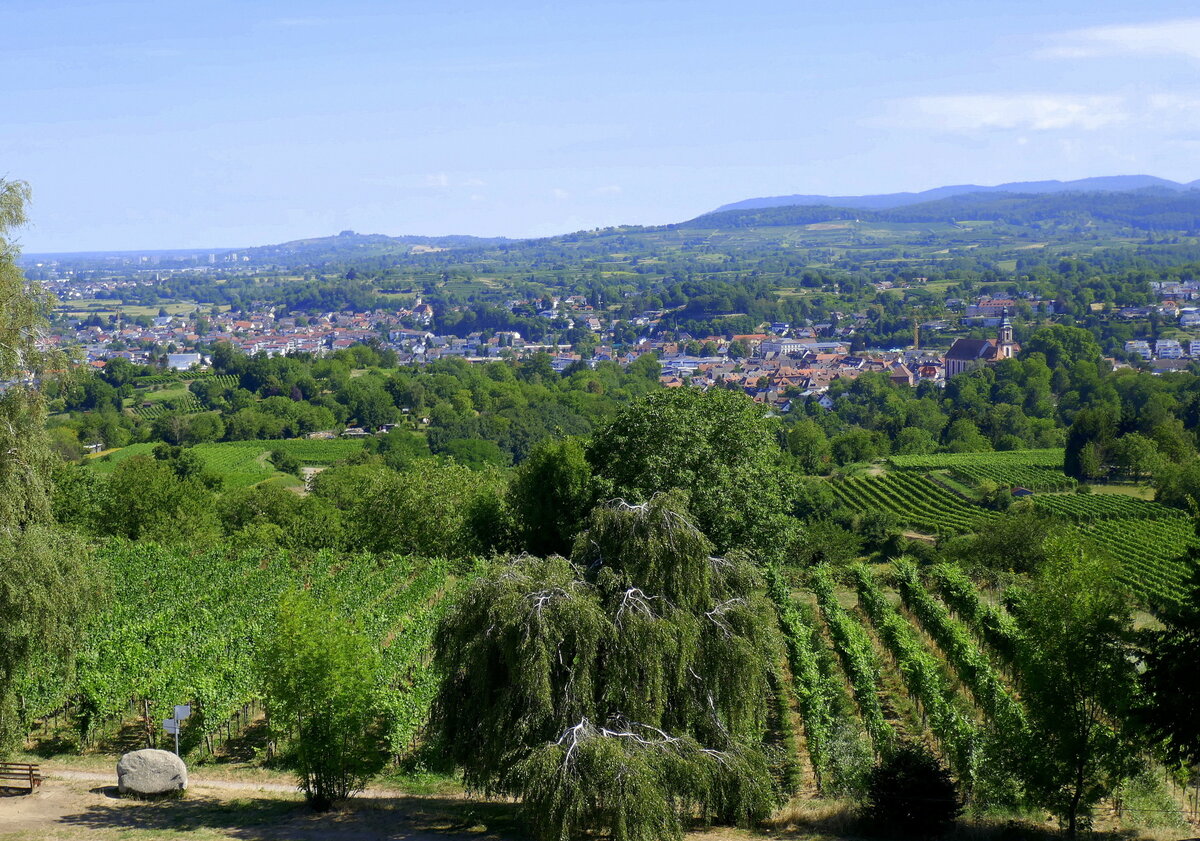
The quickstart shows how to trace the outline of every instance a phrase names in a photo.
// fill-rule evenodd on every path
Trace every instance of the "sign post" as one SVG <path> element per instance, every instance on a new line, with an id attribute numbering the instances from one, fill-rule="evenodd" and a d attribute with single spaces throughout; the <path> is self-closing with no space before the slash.
<path id="1" fill-rule="evenodd" d="M 191 705 L 174 705 L 174 717 L 163 720 L 164 731 L 168 734 L 174 735 L 175 741 L 175 751 L 178 757 L 180 752 L 179 739 L 179 733 L 183 721 L 191 715 Z"/>

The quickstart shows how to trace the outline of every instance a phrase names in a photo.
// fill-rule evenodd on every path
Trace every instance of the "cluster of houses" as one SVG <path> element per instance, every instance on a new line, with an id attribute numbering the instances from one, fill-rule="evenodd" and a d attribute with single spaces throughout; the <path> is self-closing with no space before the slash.
<path id="1" fill-rule="evenodd" d="M 996 326 L 994 339 L 957 339 L 947 352 L 917 346 L 901 350 L 851 352 L 850 338 L 864 323 L 865 315 L 840 313 L 833 323 L 794 326 L 786 323 L 763 324 L 763 333 L 704 337 L 679 334 L 672 341 L 645 338 L 633 345 L 617 346 L 612 341 L 611 320 L 582 296 L 509 302 L 510 309 L 536 310 L 539 316 L 563 324 L 584 326 L 600 340 L 585 356 L 568 344 L 528 340 L 516 331 L 474 332 L 462 337 L 433 333 L 434 309 L 418 299 L 407 309 L 328 313 L 310 316 L 277 316 L 270 308 L 248 313 L 158 317 L 148 324 L 120 323 L 99 326 L 78 322 L 47 341 L 82 348 L 88 361 L 100 367 L 106 359 L 121 355 L 136 362 L 149 361 L 148 345 L 172 350 L 167 359 L 169 367 L 182 371 L 203 363 L 199 348 L 224 341 L 248 354 L 284 355 L 293 351 L 322 355 L 372 340 L 395 350 L 400 364 L 425 364 L 449 357 L 479 362 L 547 353 L 556 372 L 609 360 L 625 366 L 647 353 L 659 360 L 662 385 L 736 388 L 780 412 L 788 411 L 795 400 L 821 399 L 834 380 L 855 378 L 869 372 L 883 374 L 898 385 L 936 384 L 976 366 L 996 363 L 1019 353 L 1009 314 L 1017 306 L 1050 315 L 1054 304 L 1032 298 L 980 299 L 972 302 L 946 301 L 962 313 L 963 320 Z M 1131 340 L 1125 350 L 1148 359 L 1177 360 L 1200 357 L 1200 340 L 1191 341 L 1186 348 L 1177 340 L 1161 339 L 1154 343 Z M 653 310 L 630 319 L 650 333 L 667 313 Z M 1184 287 L 1185 293 L 1200 295 L 1200 290 Z M 938 327 L 938 322 L 928 322 L 921 329 Z"/>

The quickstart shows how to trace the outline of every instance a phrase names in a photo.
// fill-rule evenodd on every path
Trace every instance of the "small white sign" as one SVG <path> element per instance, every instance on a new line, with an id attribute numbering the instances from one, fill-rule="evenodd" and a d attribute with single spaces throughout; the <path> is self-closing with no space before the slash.
<path id="1" fill-rule="evenodd" d="M 192 711 L 190 705 L 174 705 L 174 718 L 178 723 L 190 717 Z"/>
<path id="2" fill-rule="evenodd" d="M 163 729 L 168 734 L 178 734 L 179 730 L 179 722 L 173 718 L 163 720 Z"/>

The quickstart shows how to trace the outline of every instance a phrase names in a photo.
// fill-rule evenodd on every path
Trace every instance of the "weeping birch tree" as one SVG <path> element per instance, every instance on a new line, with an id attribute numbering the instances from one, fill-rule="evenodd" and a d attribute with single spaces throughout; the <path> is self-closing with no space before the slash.
<path id="1" fill-rule="evenodd" d="M 779 797 L 775 773 L 786 759 L 772 744 L 777 706 L 771 701 L 782 656 L 773 612 L 756 569 L 747 563 L 713 557 L 710 544 L 671 496 L 660 496 L 643 505 L 612 503 L 595 508 L 569 559 L 524 557 L 497 565 L 469 588 L 439 625 L 434 654 L 443 675 L 432 724 L 449 755 L 464 769 L 466 783 L 477 790 L 520 798 L 539 837 L 567 840 L 595 830 L 633 841 L 680 837 L 689 819 L 745 825 L 765 817 Z"/>
<path id="2" fill-rule="evenodd" d="M 29 191 L 25 183 L 0 180 L 0 755 L 20 741 L 30 718 L 63 691 L 63 671 L 81 619 L 85 584 L 79 562 L 81 551 L 77 541 L 55 528 L 50 503 L 54 457 L 44 430 L 45 410 L 39 383 L 54 364 L 52 357 L 39 351 L 37 342 L 49 305 L 49 298 L 27 284 L 16 262 L 17 250 L 10 233 L 24 223 Z"/>

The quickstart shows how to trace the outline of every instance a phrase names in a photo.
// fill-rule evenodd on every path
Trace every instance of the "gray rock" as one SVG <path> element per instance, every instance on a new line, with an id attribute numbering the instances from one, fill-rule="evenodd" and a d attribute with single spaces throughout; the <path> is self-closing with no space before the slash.
<path id="1" fill-rule="evenodd" d="M 124 754 L 117 763 L 118 788 L 121 793 L 131 793 L 149 795 L 185 790 L 188 782 L 188 775 L 185 763 L 173 753 L 164 750 L 144 749 Z"/>

